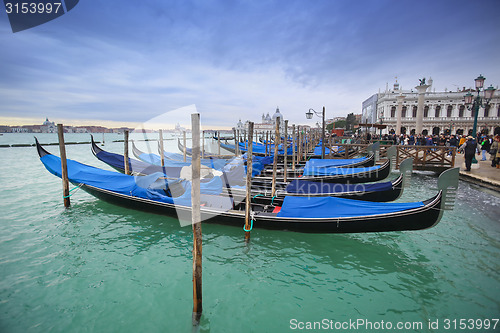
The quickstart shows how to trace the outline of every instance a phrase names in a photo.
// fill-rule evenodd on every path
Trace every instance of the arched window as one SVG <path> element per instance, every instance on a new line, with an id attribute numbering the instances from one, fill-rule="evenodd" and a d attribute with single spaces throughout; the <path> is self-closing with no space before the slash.
<path id="1" fill-rule="evenodd" d="M 452 105 L 448 105 L 447 110 L 447 117 L 450 118 L 452 117 L 452 113 L 453 107 Z"/>
<path id="2" fill-rule="evenodd" d="M 464 105 L 460 105 L 459 108 L 459 117 L 464 117 L 464 113 L 465 107 Z"/>
<path id="3" fill-rule="evenodd" d="M 425 106 L 424 109 L 424 118 L 427 118 L 428 116 L 429 106 Z"/>
<path id="4" fill-rule="evenodd" d="M 402 109 L 402 113 L 401 117 L 404 118 L 406 117 L 407 107 L 408 106 L 403 106 Z"/>
<path id="5" fill-rule="evenodd" d="M 393 106 L 391 108 L 391 118 L 395 118 L 396 108 L 397 107 Z"/>
<path id="6" fill-rule="evenodd" d="M 471 117 L 475 117 L 475 108 L 473 108 L 475 107 L 471 108 Z"/>
<path id="7" fill-rule="evenodd" d="M 412 113 L 412 117 L 415 118 L 416 118 L 417 114 L 417 106 L 413 106 Z M 500 107 L 499 109 L 499 114 L 500 112 Z"/>
<path id="8" fill-rule="evenodd" d="M 441 106 L 437 105 L 439 106 L 436 106 L 435 111 L 435 116 L 436 118 L 441 116 L 440 115 Z"/>
<path id="9" fill-rule="evenodd" d="M 489 104 L 485 106 L 484 115 L 484 117 L 488 117 L 489 116 L 489 112 L 491 105 L 489 105 Z"/>

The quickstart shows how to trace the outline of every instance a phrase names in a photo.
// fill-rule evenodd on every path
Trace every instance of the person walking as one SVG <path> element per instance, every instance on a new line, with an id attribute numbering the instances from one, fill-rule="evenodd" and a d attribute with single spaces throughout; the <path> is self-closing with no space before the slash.
<path id="1" fill-rule="evenodd" d="M 497 167 L 498 169 L 498 158 L 497 156 L 499 152 L 500 138 L 500 136 L 498 135 L 496 136 L 495 137 L 493 142 L 491 145 L 489 153 L 490 153 L 490 160 L 492 161 L 491 166 L 493 167 Z"/>
<path id="2" fill-rule="evenodd" d="M 462 147 L 463 144 L 466 143 L 467 139 L 466 141 L 466 136 L 464 135 L 460 138 L 458 146 L 461 147 Z M 461 152 L 460 149 L 459 152 Z"/>
<path id="3" fill-rule="evenodd" d="M 472 161 L 476 152 L 477 144 L 473 137 L 472 136 L 468 136 L 466 141 L 461 147 L 460 145 L 459 151 L 463 151 L 465 155 L 465 159 L 466 171 L 471 171 L 471 167 Z"/>
<path id="4" fill-rule="evenodd" d="M 483 135 L 481 145 L 482 159 L 480 160 L 485 161 L 486 161 L 486 152 L 489 152 L 490 148 L 490 142 L 488 137 Z"/>

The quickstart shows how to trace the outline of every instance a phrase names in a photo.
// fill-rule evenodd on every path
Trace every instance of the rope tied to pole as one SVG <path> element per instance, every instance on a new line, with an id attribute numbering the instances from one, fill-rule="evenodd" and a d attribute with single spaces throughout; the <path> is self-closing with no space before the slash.
<path id="1" fill-rule="evenodd" d="M 250 229 L 248 231 L 245 227 L 245 226 L 244 224 L 243 229 L 245 232 L 249 232 L 252 231 L 253 228 L 254 216 L 255 215 L 253 211 L 251 211 L 250 214 L 251 221 L 250 225 Z"/>
<path id="2" fill-rule="evenodd" d="M 254 196 L 253 195 L 252 199 L 253 201 L 256 197 L 260 196 L 263 196 L 263 194 L 258 194 Z"/>
<path id="3" fill-rule="evenodd" d="M 71 197 L 74 193 L 70 193 L 73 191 L 76 190 L 80 189 L 83 184 L 80 184 L 80 185 L 73 188 L 69 190 L 69 192 L 70 194 L 67 196 L 63 196 L 64 199 L 67 198 Z"/>

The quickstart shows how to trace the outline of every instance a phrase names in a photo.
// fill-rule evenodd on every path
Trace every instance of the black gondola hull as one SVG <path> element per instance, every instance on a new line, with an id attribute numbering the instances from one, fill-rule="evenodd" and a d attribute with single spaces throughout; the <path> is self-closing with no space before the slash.
<path id="1" fill-rule="evenodd" d="M 436 196 L 424 202 L 425 206 L 418 208 L 400 212 L 388 214 L 346 218 L 282 218 L 270 213 L 255 212 L 253 227 L 258 228 L 277 230 L 283 230 L 307 233 L 356 233 L 419 230 L 430 228 L 436 225 L 440 220 L 442 213 L 441 209 L 441 190 Z M 153 201 L 145 199 L 123 195 L 82 184 L 82 189 L 94 196 L 104 201 L 127 208 L 176 217 L 181 213 L 183 221 L 190 220 L 191 208 Z M 201 216 L 204 223 L 210 223 L 242 227 L 245 219 L 244 210 L 232 211 L 227 212 L 201 208 Z"/>
<path id="2" fill-rule="evenodd" d="M 391 169 L 390 161 L 388 160 L 382 165 L 378 169 L 369 171 L 354 173 L 348 173 L 350 168 L 337 168 L 346 170 L 345 173 L 334 175 L 309 176 L 295 177 L 287 177 L 287 181 L 291 181 L 296 179 L 314 181 L 319 181 L 335 183 L 349 183 L 354 184 L 380 181 L 385 179 L 390 175 Z M 272 181 L 273 177 L 270 175 L 259 176 L 261 175 L 255 177 L 256 180 L 265 181 Z M 276 181 L 284 181 L 283 175 L 276 175 Z"/>
<path id="3" fill-rule="evenodd" d="M 403 189 L 402 182 L 402 177 L 401 177 L 393 183 L 393 187 L 391 189 L 382 191 L 362 191 L 361 187 L 359 192 L 342 192 L 330 193 L 310 194 L 300 193 L 302 194 L 289 193 L 285 191 L 278 191 L 274 197 L 271 194 L 271 189 L 261 190 L 252 190 L 251 194 L 252 202 L 269 205 L 273 204 L 278 205 L 282 204 L 285 196 L 303 196 L 307 197 L 322 196 L 327 196 L 358 200 L 374 202 L 390 202 L 398 199 L 402 193 Z M 245 197 L 244 191 L 240 190 L 231 189 L 229 194 L 234 197 L 236 201 L 242 201 Z"/>

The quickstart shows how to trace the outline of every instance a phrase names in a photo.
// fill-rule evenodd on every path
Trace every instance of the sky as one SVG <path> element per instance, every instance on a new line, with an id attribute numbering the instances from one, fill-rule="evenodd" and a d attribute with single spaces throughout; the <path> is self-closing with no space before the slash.
<path id="1" fill-rule="evenodd" d="M 108 0 L 80 0 L 77 6 L 57 19 L 30 29 L 13 33 L 5 10 L 0 11 L 0 125 L 41 124 L 45 119 L 70 125 L 89 124 L 108 126 L 151 124 L 151 119 L 162 119 L 162 128 L 172 128 L 177 123 L 190 128 L 190 112 L 200 112 L 203 128 L 232 128 L 240 119 L 260 122 L 263 113 L 273 115 L 277 106 L 289 123 L 312 125 L 321 119 L 306 120 L 305 114 L 310 107 L 319 112 L 325 106 L 327 118 L 345 116 L 350 113 L 360 114 L 362 102 L 397 79 L 403 89 L 410 89 L 419 84 L 418 79 L 432 77 L 436 91 L 454 90 L 458 87 L 472 87 L 479 73 L 486 77 L 486 85 L 500 86 L 500 0 L 469 1 L 455 0 L 357 0 L 222 0 L 179 1 L 159 0 L 128 1 Z"/>

